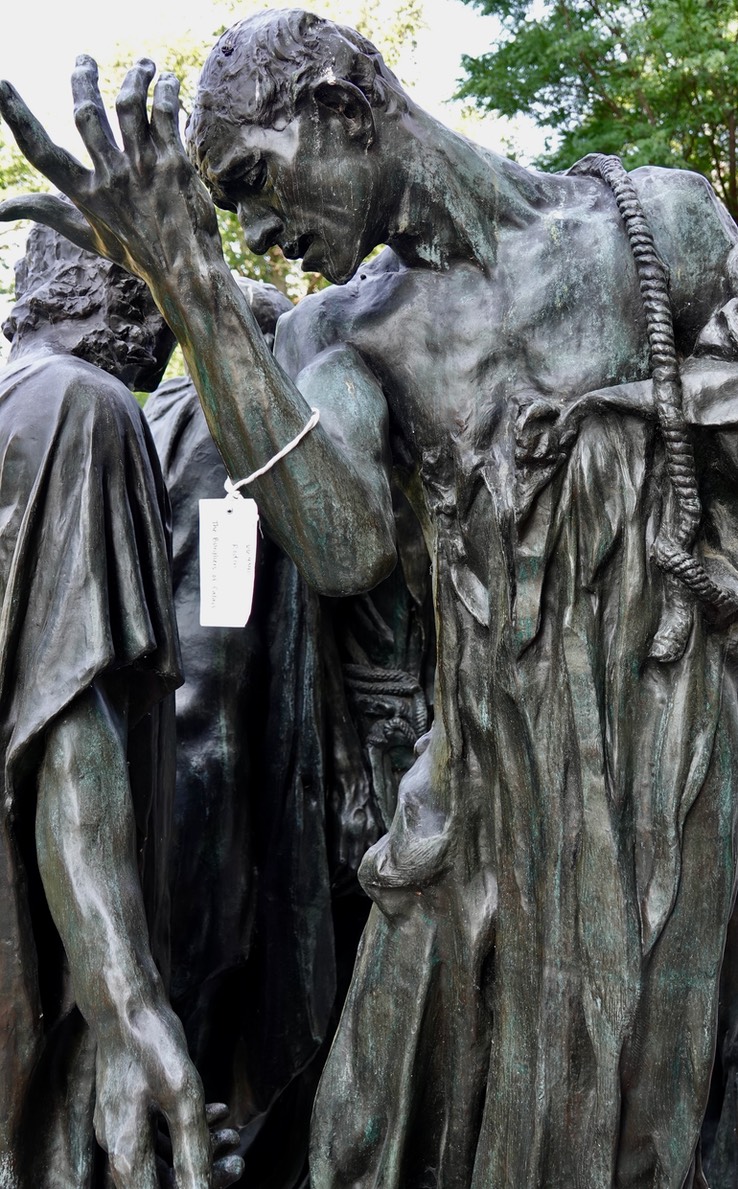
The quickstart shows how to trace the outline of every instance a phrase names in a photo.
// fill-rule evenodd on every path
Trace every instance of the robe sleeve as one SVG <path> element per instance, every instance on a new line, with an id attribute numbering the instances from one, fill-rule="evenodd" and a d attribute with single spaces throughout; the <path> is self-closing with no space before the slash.
<path id="1" fill-rule="evenodd" d="M 0 385 L 0 695 L 6 805 L 12 801 L 16 772 L 31 742 L 55 716 L 99 676 L 117 670 L 127 682 L 133 724 L 180 681 L 178 648 L 171 593 L 167 498 L 150 436 L 135 400 L 121 384 L 79 359 L 58 356 L 8 369 Z"/>

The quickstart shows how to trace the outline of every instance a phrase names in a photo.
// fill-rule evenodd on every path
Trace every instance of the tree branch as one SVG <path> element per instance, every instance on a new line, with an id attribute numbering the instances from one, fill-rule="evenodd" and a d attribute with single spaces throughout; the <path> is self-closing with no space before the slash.
<path id="1" fill-rule="evenodd" d="M 603 87 L 600 74 L 582 49 L 576 51 L 579 59 L 592 80 L 592 89 L 597 96 L 619 120 L 622 114 L 620 106 L 614 101 Z M 567 4 L 560 0 L 558 7 L 562 13 L 568 30 L 572 31 L 571 13 Z"/>

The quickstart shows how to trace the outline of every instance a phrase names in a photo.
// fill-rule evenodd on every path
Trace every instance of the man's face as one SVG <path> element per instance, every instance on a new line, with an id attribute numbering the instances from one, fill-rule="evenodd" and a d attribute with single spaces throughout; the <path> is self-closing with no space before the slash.
<path id="1" fill-rule="evenodd" d="M 379 209 L 378 154 L 360 146 L 347 135 L 339 118 L 323 110 L 314 102 L 281 129 L 246 125 L 237 129 L 214 118 L 209 133 L 202 171 L 217 203 L 236 212 L 250 249 L 261 255 L 276 242 L 290 259 L 302 258 L 302 269 L 319 271 L 335 284 L 349 280 L 369 251 L 384 238 L 383 212 Z"/>

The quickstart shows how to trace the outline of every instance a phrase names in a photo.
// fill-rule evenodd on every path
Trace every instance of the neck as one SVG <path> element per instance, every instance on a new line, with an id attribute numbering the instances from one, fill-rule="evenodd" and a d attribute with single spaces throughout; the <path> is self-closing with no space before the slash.
<path id="1" fill-rule="evenodd" d="M 15 334 L 8 357 L 9 362 L 15 362 L 23 358 L 28 358 L 34 356 L 65 354 L 69 353 L 53 338 L 49 336 L 39 335 L 35 333 L 25 334 Z"/>
<path id="2" fill-rule="evenodd" d="M 387 242 L 405 263 L 442 269 L 456 261 L 465 259 L 486 270 L 495 263 L 499 234 L 507 227 L 522 227 L 535 218 L 536 209 L 555 190 L 556 179 L 529 172 L 510 160 L 476 145 L 448 128 L 420 109 L 414 108 L 389 130 L 393 146 L 392 159 L 399 185 Z"/>
<path id="3" fill-rule="evenodd" d="M 41 355 L 68 355 L 73 354 L 81 340 L 84 323 L 62 319 L 58 322 L 42 322 L 34 326 L 22 326 L 14 335 L 9 356 L 11 362 L 23 357 Z"/>

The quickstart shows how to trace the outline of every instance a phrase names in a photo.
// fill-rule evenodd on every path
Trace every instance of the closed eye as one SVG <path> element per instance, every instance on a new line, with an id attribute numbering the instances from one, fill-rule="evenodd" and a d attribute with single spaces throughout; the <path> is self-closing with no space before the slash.
<path id="1" fill-rule="evenodd" d="M 251 169 L 245 172 L 237 179 L 233 179 L 232 186 L 234 181 L 252 191 L 258 191 L 264 188 L 267 178 L 267 170 L 266 163 L 262 157 Z"/>
<path id="2" fill-rule="evenodd" d="M 218 180 L 222 190 L 232 195 L 247 190 L 251 192 L 257 192 L 263 188 L 267 179 L 267 169 L 265 160 L 261 158 L 254 162 L 246 163 L 240 167 L 234 169 L 226 175 L 222 175 Z"/>
<path id="3" fill-rule="evenodd" d="M 228 172 L 220 174 L 216 179 L 206 175 L 205 179 L 216 205 L 227 210 L 236 211 L 239 197 L 245 192 L 256 193 L 263 189 L 267 180 L 267 168 L 265 160 L 261 158 L 255 161 L 250 160 L 235 167 Z"/>

